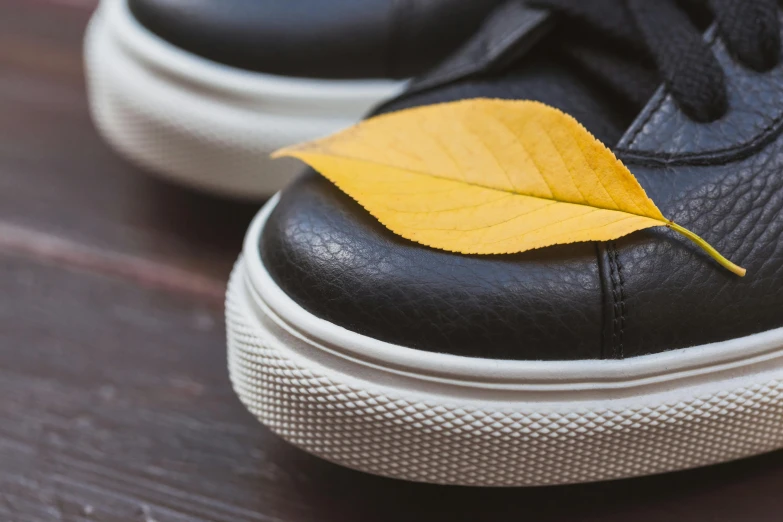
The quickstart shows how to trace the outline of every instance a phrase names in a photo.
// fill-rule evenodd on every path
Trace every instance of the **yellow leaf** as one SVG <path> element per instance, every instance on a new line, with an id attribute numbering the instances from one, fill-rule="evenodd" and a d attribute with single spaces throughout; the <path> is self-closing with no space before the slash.
<path id="1" fill-rule="evenodd" d="M 573 118 L 556 109 L 538 102 L 475 99 L 416 108 L 377 116 L 331 136 L 278 151 L 273 157 L 290 156 L 303 160 L 360 203 L 383 224 L 397 234 L 430 247 L 467 254 L 494 254 L 511 253 L 578 241 L 607 241 L 648 227 L 667 226 L 691 238 L 730 271 L 744 276 L 744 270 L 722 257 L 702 239 L 665 218 L 629 170 L 608 149 Z"/>

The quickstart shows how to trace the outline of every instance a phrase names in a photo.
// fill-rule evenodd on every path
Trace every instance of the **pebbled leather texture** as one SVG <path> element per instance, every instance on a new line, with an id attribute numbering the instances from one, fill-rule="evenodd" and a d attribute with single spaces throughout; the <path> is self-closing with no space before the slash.
<path id="1" fill-rule="evenodd" d="M 420 74 L 437 63 L 472 34 L 499 0 L 176 0 L 127 0 L 135 18 L 155 34 L 175 45 L 198 55 L 230 66 L 277 75 L 319 78 L 404 78 Z"/>
<path id="2" fill-rule="evenodd" d="M 742 75 L 742 102 L 733 103 L 723 119 L 707 124 L 692 124 L 673 107 L 654 98 L 622 141 L 618 153 L 662 211 L 669 218 L 700 235 L 749 273 L 741 279 L 719 266 L 692 243 L 664 227 L 638 232 L 606 244 L 576 244 L 548 248 L 510 256 L 461 256 L 422 247 L 393 235 L 331 184 L 311 171 L 284 193 L 259 242 L 263 261 L 281 287 L 310 312 L 350 329 L 383 340 L 425 350 L 484 357 L 532 360 L 627 358 L 740 337 L 783 326 L 783 136 L 779 127 L 766 133 L 763 141 L 757 141 L 760 119 L 778 113 L 783 105 L 783 92 L 770 88 L 769 79 L 733 67 L 725 69 L 729 83 L 736 85 Z M 720 150 L 720 156 L 695 158 L 685 152 Z M 459 85 L 443 92 L 460 93 Z"/>
<path id="3" fill-rule="evenodd" d="M 750 153 L 767 143 L 779 133 L 783 123 L 783 106 L 780 102 L 783 97 L 783 60 L 769 72 L 757 72 L 745 67 L 733 59 L 722 42 L 715 38 L 715 30 L 710 30 L 706 36 L 711 44 L 715 56 L 726 74 L 727 95 L 731 111 L 717 121 L 706 125 L 692 121 L 680 111 L 672 97 L 660 88 L 617 146 L 616 151 L 626 156 L 660 162 L 722 163 L 739 154 Z"/>
<path id="4" fill-rule="evenodd" d="M 688 240 L 665 228 L 657 228 L 632 234 L 606 246 L 607 256 L 614 257 L 621 295 L 613 301 L 619 317 L 614 328 L 615 341 L 610 350 L 616 351 L 618 357 L 629 357 L 735 338 L 783 326 L 783 139 L 779 137 L 752 156 L 716 165 L 645 166 L 631 161 L 626 162 L 647 192 L 667 217 L 700 235 L 730 259 L 747 269 L 747 276 L 739 278 L 721 267 Z"/>
<path id="5" fill-rule="evenodd" d="M 594 244 L 586 243 L 562 246 L 516 255 L 490 256 L 464 256 L 427 248 L 396 236 L 321 176 L 311 170 L 283 193 L 264 230 L 260 244 L 262 260 L 276 281 L 291 297 L 311 313 L 359 333 L 412 348 L 487 358 L 540 358 L 551 359 L 598 358 L 601 352 L 601 288 Z M 550 342 L 554 335 L 563 340 L 557 347 Z"/>
<path id="6" fill-rule="evenodd" d="M 747 276 L 741 279 L 724 270 L 691 243 L 669 229 L 659 228 L 639 232 L 606 245 L 601 261 L 614 264 L 619 292 L 608 309 L 612 344 L 606 349 L 623 358 L 729 339 L 783 326 L 783 125 L 783 62 L 765 74 L 745 69 L 730 57 L 723 43 L 708 34 L 715 55 L 726 73 L 730 110 L 723 118 L 707 125 L 688 120 L 661 88 L 623 137 L 616 151 L 666 216 L 703 237 L 725 255 L 748 270 Z M 611 280 L 604 290 L 611 293 Z"/>
<path id="7" fill-rule="evenodd" d="M 592 359 L 610 355 L 603 354 L 602 284 L 595 245 L 587 243 L 554 247 L 512 256 L 465 256 L 434 250 L 403 239 L 391 233 L 350 198 L 309 168 L 300 180 L 283 191 L 259 241 L 260 253 L 267 269 L 282 289 L 309 312 L 352 330 L 379 339 L 424 350 L 501 359 Z M 583 121 L 613 101 L 590 91 L 578 76 L 568 75 L 565 69 L 550 66 L 555 57 L 545 55 L 528 60 L 499 79 L 464 82 L 402 99 L 397 108 L 476 96 L 525 98 L 536 92 L 538 99 L 572 114 Z M 615 132 L 605 124 L 594 122 L 587 127 L 598 136 L 611 136 Z"/>

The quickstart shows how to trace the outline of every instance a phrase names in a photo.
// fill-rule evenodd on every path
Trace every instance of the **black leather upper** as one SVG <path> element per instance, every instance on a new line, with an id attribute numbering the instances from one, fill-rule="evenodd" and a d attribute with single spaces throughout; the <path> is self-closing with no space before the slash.
<path id="1" fill-rule="evenodd" d="M 718 265 L 695 245 L 664 226 L 637 232 L 609 243 L 581 243 L 504 256 L 466 256 L 429 249 L 395 236 L 340 191 L 312 171 L 284 192 L 260 239 L 261 256 L 274 278 L 288 294 L 312 313 L 350 329 L 383 340 L 425 350 L 484 357 L 526 359 L 578 359 L 630 357 L 735 338 L 783 326 L 783 84 L 783 63 L 771 72 L 759 73 L 734 65 L 721 44 L 715 44 L 715 53 L 726 68 L 730 111 L 715 123 L 697 124 L 682 115 L 663 89 L 656 94 L 617 145 L 617 152 L 665 216 L 700 235 L 729 258 L 747 269 L 747 277 L 739 278 Z M 459 96 L 459 87 L 443 90 L 440 97 Z M 556 103 L 579 119 L 578 108 L 564 107 L 560 97 Z M 488 84 L 477 91 L 491 90 Z"/>
<path id="2" fill-rule="evenodd" d="M 515 358 L 528 351 L 549 359 L 594 358 L 601 352 L 601 287 L 594 244 L 586 243 L 555 247 L 523 254 L 485 257 L 457 255 L 424 247 L 394 235 L 357 204 L 316 173 L 310 172 L 285 192 L 263 232 L 261 247 L 263 261 L 275 280 L 296 301 L 316 315 L 362 334 L 419 349 L 485 357 Z M 553 329 L 561 341 L 556 346 L 551 343 Z"/>
<path id="3" fill-rule="evenodd" d="M 486 15 L 499 0 L 128 0 L 131 13 L 148 29 L 177 46 L 201 56 L 228 65 L 271 74 L 319 78 L 403 78 L 419 74 L 436 63 L 474 32 Z"/>

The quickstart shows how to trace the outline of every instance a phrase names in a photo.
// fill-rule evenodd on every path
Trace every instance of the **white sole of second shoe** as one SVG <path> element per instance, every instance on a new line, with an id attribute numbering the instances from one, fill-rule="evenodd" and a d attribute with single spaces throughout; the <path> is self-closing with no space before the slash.
<path id="1" fill-rule="evenodd" d="M 268 427 L 296 446 L 333 462 L 370 473 L 422 482 L 487 486 L 526 486 L 587 482 L 659 473 L 712 464 L 783 448 L 783 328 L 733 340 L 625 360 L 597 361 L 510 361 L 478 359 L 426 352 L 386 343 L 350 331 L 312 315 L 287 296 L 265 269 L 256 248 L 266 220 L 277 201 L 273 198 L 257 216 L 247 234 L 244 250 L 228 286 L 226 309 L 229 370 L 233 385 L 243 403 Z"/>
<path id="2" fill-rule="evenodd" d="M 404 88 L 405 82 L 386 80 L 325 80 L 284 77 L 246 71 L 218 64 L 182 50 L 151 33 L 134 19 L 125 0 L 102 0 L 89 25 L 85 40 L 85 59 L 90 109 L 99 131 L 114 148 L 133 161 L 172 180 L 208 191 L 246 198 L 266 197 L 281 189 L 302 167 L 291 159 L 270 160 L 268 154 L 281 147 L 327 135 L 356 122 L 376 104 L 397 94 Z"/>

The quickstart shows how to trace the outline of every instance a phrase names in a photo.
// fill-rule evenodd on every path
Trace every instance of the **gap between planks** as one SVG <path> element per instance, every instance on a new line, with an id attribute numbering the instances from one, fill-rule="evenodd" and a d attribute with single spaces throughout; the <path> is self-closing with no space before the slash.
<path id="1" fill-rule="evenodd" d="M 195 296 L 222 307 L 225 297 L 225 282 L 205 277 L 198 274 L 169 265 L 132 256 L 109 252 L 83 245 L 77 242 L 27 228 L 8 224 L 0 224 L 0 252 L 28 258 L 42 263 L 62 265 L 66 267 L 124 279 L 135 282 L 146 287 Z"/>

